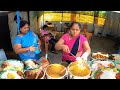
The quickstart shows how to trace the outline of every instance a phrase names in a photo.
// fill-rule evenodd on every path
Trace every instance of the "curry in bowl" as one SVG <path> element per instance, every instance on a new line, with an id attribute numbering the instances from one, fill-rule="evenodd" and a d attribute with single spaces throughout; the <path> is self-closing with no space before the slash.
<path id="1" fill-rule="evenodd" d="M 49 77 L 54 78 L 58 78 L 62 77 L 66 74 L 66 70 L 65 66 L 64 66 L 60 64 L 50 64 L 46 69 L 46 73 Z"/>
<path id="2" fill-rule="evenodd" d="M 83 66 L 79 61 L 74 61 L 76 62 L 72 62 L 68 67 L 68 72 L 74 76 L 82 77 L 87 76 L 89 75 L 91 71 L 90 70 L 89 66 L 88 66 L 85 62 Z"/>

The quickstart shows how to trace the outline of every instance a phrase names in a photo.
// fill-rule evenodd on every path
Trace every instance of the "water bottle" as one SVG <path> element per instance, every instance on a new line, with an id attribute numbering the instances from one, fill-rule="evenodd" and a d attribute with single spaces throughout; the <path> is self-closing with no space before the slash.
<path id="1" fill-rule="evenodd" d="M 39 54 L 40 52 L 39 48 L 38 50 L 37 48 L 35 51 L 36 54 Z"/>
<path id="2" fill-rule="evenodd" d="M 37 55 L 38 54 L 40 53 L 39 47 L 39 43 L 34 43 L 34 47 L 37 49 L 34 51 Z"/>

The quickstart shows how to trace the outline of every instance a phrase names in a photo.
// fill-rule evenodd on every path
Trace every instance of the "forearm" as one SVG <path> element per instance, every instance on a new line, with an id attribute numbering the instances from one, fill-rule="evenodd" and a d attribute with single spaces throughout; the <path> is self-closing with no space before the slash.
<path id="1" fill-rule="evenodd" d="M 88 57 L 90 55 L 91 51 L 92 50 L 87 49 L 89 50 L 86 50 L 83 54 L 86 52 L 88 53 Z M 82 54 L 82 52 L 77 52 L 76 57 L 80 57 Z"/>
<path id="2" fill-rule="evenodd" d="M 17 54 L 24 53 L 31 50 L 30 49 L 29 47 L 25 48 L 20 48 L 15 50 L 15 51 Z"/>
<path id="3" fill-rule="evenodd" d="M 84 47 L 84 54 L 86 51 L 88 56 L 89 56 L 91 52 L 91 49 L 87 40 L 83 45 Z"/>
<path id="4" fill-rule="evenodd" d="M 86 49 L 88 50 L 84 51 L 88 53 L 88 57 L 90 55 L 91 51 L 91 49 Z"/>
<path id="5" fill-rule="evenodd" d="M 55 49 L 58 50 L 63 50 L 64 45 L 65 47 L 64 41 L 65 40 L 61 39 L 55 44 Z"/>
<path id="6" fill-rule="evenodd" d="M 82 51 L 78 52 L 77 51 L 76 57 L 80 57 L 82 55 Z"/>
<path id="7" fill-rule="evenodd" d="M 57 44 L 56 42 L 55 47 L 55 49 L 58 50 L 62 50 L 62 48 L 64 44 Z"/>
<path id="8" fill-rule="evenodd" d="M 42 48 L 41 45 L 41 40 L 39 39 L 38 41 L 40 49 Z"/>
<path id="9" fill-rule="evenodd" d="M 41 46 L 41 41 L 42 40 L 38 39 L 39 46 Z"/>
<path id="10" fill-rule="evenodd" d="M 84 54 L 80 57 L 83 58 L 86 63 L 88 59 L 89 54 L 90 56 L 91 50 L 92 49 L 88 49 L 83 53 Z"/>

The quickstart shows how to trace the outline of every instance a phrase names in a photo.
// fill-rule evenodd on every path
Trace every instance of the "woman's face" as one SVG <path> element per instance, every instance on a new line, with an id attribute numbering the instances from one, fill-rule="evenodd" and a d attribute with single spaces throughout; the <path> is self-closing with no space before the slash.
<path id="1" fill-rule="evenodd" d="M 80 29 L 78 24 L 74 24 L 70 29 L 70 34 L 74 37 L 80 34 Z"/>
<path id="2" fill-rule="evenodd" d="M 21 29 L 20 27 L 20 30 L 22 34 L 26 34 L 29 30 L 29 25 L 28 24 L 24 25 Z"/>

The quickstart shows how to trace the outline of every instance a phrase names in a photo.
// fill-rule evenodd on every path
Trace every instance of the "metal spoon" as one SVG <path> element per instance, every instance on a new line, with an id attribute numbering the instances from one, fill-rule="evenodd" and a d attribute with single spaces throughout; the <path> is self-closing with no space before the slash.
<path id="1" fill-rule="evenodd" d="M 38 72 L 35 78 L 36 79 L 37 79 L 39 75 L 43 68 L 42 67 L 41 65 L 38 70 Z"/>
<path id="2" fill-rule="evenodd" d="M 41 71 L 42 71 L 45 66 L 46 68 L 45 64 L 44 67 L 42 64 L 39 68 L 39 70 L 37 74 L 35 79 L 37 79 Z M 45 57 L 47 61 L 48 56 L 47 52 L 45 56 Z"/>
<path id="3" fill-rule="evenodd" d="M 77 57 L 70 52 L 70 54 L 76 58 L 77 58 Z"/>
<path id="4" fill-rule="evenodd" d="M 65 67 L 64 69 L 59 72 L 59 75 L 63 73 L 66 69 Z"/>
<path id="5" fill-rule="evenodd" d="M 82 59 L 78 57 L 77 57 L 71 53 L 69 53 L 77 59 L 78 58 L 80 59 L 77 61 L 81 62 Z M 83 66 L 84 65 L 86 64 L 82 62 Z"/>
<path id="6" fill-rule="evenodd" d="M 45 57 L 47 61 L 48 56 L 47 52 L 45 56 Z"/>

